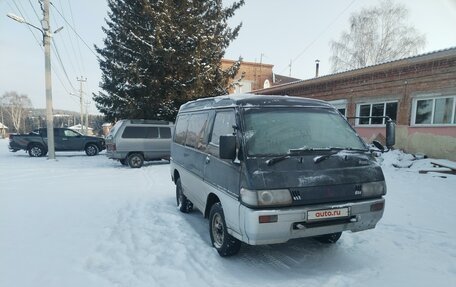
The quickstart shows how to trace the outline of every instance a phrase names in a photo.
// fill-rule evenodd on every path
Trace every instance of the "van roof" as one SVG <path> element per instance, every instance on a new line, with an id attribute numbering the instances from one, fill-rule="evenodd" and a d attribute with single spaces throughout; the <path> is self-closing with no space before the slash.
<path id="1" fill-rule="evenodd" d="M 163 125 L 168 125 L 172 124 L 171 122 L 159 120 L 140 119 L 139 119 L 125 119 L 120 121 L 125 121 L 130 123 L 131 124 L 146 124 Z"/>
<path id="2" fill-rule="evenodd" d="M 319 100 L 300 97 L 295 97 L 284 95 L 265 95 L 243 94 L 238 94 L 234 95 L 229 95 L 199 99 L 185 103 L 180 108 L 179 112 L 184 112 L 209 109 L 241 106 L 244 107 L 258 107 L 262 106 L 275 107 L 288 107 L 292 106 L 305 107 L 318 107 L 331 108 L 332 106 L 327 102 Z"/>

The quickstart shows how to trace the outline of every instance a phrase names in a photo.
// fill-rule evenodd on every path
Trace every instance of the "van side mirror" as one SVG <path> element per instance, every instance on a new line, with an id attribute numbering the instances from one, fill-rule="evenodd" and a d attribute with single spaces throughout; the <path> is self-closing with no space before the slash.
<path id="1" fill-rule="evenodd" d="M 224 136 L 220 136 L 219 145 L 219 155 L 221 159 L 229 159 L 234 160 L 236 157 L 236 136 L 232 135 L 228 135 Z"/>
<path id="2" fill-rule="evenodd" d="M 376 140 L 375 139 L 372 143 L 376 148 L 382 152 L 386 151 L 385 150 L 384 146 L 378 141 Z"/>
<path id="3" fill-rule="evenodd" d="M 395 142 L 395 124 L 391 119 L 387 119 L 386 124 L 386 146 L 389 150 L 390 149 L 394 146 Z"/>

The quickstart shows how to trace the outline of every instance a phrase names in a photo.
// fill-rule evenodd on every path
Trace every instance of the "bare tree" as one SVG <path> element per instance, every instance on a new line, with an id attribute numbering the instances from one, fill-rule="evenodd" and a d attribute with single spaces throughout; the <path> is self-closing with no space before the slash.
<path id="1" fill-rule="evenodd" d="M 424 48 L 425 44 L 425 36 L 421 34 L 413 27 L 407 24 L 408 12 L 406 7 L 395 3 L 390 0 L 386 0 L 381 2 L 379 6 L 368 8 L 363 8 L 360 12 L 352 14 L 350 18 L 350 28 L 349 32 L 344 31 L 338 41 L 331 41 L 330 43 L 332 54 L 330 58 L 333 72 L 338 72 L 351 69 L 355 69 L 376 64 L 394 60 L 414 55 Z"/>
<path id="2" fill-rule="evenodd" d="M 31 101 L 27 95 L 19 95 L 15 92 L 6 92 L 1 98 L 2 107 L 6 114 L 10 119 L 10 121 L 17 132 L 21 132 L 21 125 L 27 116 L 27 112 L 33 107 Z"/>

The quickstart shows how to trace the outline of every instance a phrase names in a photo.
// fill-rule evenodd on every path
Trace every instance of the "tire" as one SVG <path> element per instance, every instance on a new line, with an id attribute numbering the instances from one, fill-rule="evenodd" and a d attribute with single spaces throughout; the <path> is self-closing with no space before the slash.
<path id="1" fill-rule="evenodd" d="M 138 168 L 142 167 L 143 163 L 144 163 L 144 159 L 142 155 L 138 153 L 133 153 L 129 155 L 127 160 L 128 164 L 131 168 Z"/>
<path id="2" fill-rule="evenodd" d="M 224 217 L 223 209 L 220 202 L 216 202 L 211 208 L 209 219 L 209 224 L 210 234 L 212 245 L 217 251 L 221 257 L 225 257 L 234 255 L 238 253 L 240 249 L 241 245 L 240 241 L 229 234 L 228 234 Z"/>
<path id="3" fill-rule="evenodd" d="M 128 166 L 128 164 L 127 159 L 121 159 L 119 160 L 122 165 L 124 166 Z"/>
<path id="4" fill-rule="evenodd" d="M 99 152 L 99 150 L 96 144 L 88 144 L 85 148 L 85 152 L 87 156 L 94 156 L 98 154 Z"/>
<path id="5" fill-rule="evenodd" d="M 187 198 L 183 193 L 182 187 L 181 180 L 179 177 L 176 182 L 176 200 L 177 206 L 180 211 L 184 213 L 188 213 L 192 211 L 193 209 L 193 205 L 191 201 L 187 199 Z"/>
<path id="6" fill-rule="evenodd" d="M 28 150 L 28 153 L 30 157 L 42 157 L 46 155 L 47 151 L 42 145 L 38 144 L 32 144 Z"/>
<path id="7" fill-rule="evenodd" d="M 342 234 L 342 232 L 336 232 L 338 233 L 334 233 L 322 235 L 314 237 L 315 239 L 321 243 L 328 244 L 336 243 L 338 241 Z"/>

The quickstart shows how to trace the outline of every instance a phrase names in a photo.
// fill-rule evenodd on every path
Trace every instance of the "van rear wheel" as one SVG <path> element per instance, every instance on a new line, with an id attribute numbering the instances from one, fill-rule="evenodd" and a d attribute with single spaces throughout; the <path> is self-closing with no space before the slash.
<path id="1" fill-rule="evenodd" d="M 188 213 L 193 210 L 193 205 L 191 201 L 187 199 L 187 197 L 183 194 L 182 183 L 181 185 L 181 180 L 179 177 L 176 182 L 176 198 L 177 206 L 180 211 L 184 213 Z"/>
<path id="2" fill-rule="evenodd" d="M 342 234 L 342 232 L 337 232 L 335 233 L 327 234 L 314 237 L 317 241 L 318 241 L 325 244 L 330 244 L 335 243 L 338 241 Z"/>
<path id="3" fill-rule="evenodd" d="M 241 245 L 240 241 L 229 234 L 228 234 L 225 220 L 224 215 L 223 209 L 220 202 L 216 202 L 211 208 L 209 219 L 209 225 L 211 241 L 214 248 L 216 249 L 220 256 L 225 257 L 234 255 L 238 253 L 240 249 Z"/>
<path id="4" fill-rule="evenodd" d="M 144 163 L 144 159 L 142 155 L 138 153 L 134 153 L 129 155 L 127 161 L 128 161 L 128 165 L 132 168 L 138 168 L 142 167 L 143 163 Z"/>

